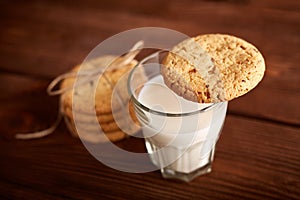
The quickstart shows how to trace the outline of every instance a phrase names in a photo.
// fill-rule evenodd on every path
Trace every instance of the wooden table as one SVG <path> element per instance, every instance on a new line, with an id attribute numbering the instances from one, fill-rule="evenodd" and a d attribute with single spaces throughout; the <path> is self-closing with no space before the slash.
<path id="1" fill-rule="evenodd" d="M 0 117 L 0 199 L 300 199 L 300 110 L 299 106 L 300 92 L 300 53 L 300 0 L 251 0 L 163 1 L 112 0 L 104 2 L 94 0 L 82 1 L 13 1 L 5 0 L 0 2 L 1 27 L 0 34 Z M 207 33 L 229 33 L 245 38 L 257 46 L 263 53 L 266 60 L 267 70 L 263 80 L 256 89 L 244 96 L 230 102 L 224 129 L 218 142 L 212 172 L 187 183 L 162 179 L 159 171 L 140 174 L 125 173 L 107 167 L 91 156 L 78 139 L 71 137 L 63 122 L 53 134 L 41 139 L 22 141 L 13 139 L 14 133 L 38 130 L 48 127 L 55 121 L 58 105 L 58 97 L 48 97 L 45 90 L 47 86 L 53 78 L 67 71 L 82 61 L 97 44 L 109 37 L 122 31 L 143 26 L 155 26 L 173 29 L 191 36 Z M 119 146 L 137 151 L 144 151 L 143 139 L 130 138 L 119 142 Z"/>

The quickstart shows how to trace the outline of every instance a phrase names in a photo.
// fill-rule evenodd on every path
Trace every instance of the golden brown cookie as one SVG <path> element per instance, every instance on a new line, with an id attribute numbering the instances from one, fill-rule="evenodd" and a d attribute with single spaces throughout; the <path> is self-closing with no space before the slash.
<path id="1" fill-rule="evenodd" d="M 265 64 L 263 56 L 256 47 L 242 39 L 230 35 L 220 34 L 207 34 L 188 39 L 176 45 L 166 57 L 163 63 L 161 70 L 166 85 L 175 92 L 186 99 L 202 103 L 207 103 L 224 101 L 228 101 L 245 94 L 251 90 L 262 80 L 265 69 Z"/>
<path id="2" fill-rule="evenodd" d="M 104 56 L 90 62 L 85 62 L 83 65 L 75 67 L 73 70 L 74 72 L 78 72 L 79 76 L 78 77 L 68 78 L 63 81 L 60 88 L 68 88 L 74 86 L 76 80 L 76 84 L 78 84 L 85 81 L 86 83 L 78 86 L 65 93 L 61 95 L 61 103 L 65 106 L 72 107 L 74 111 L 87 112 L 92 113 L 95 108 L 97 114 L 106 114 L 112 112 L 112 104 L 111 97 L 115 86 L 121 77 L 128 76 L 128 72 L 138 63 L 135 59 L 130 63 L 123 66 L 118 66 L 116 67 L 110 64 L 118 58 L 114 56 Z M 86 73 L 86 71 L 91 70 L 102 69 L 106 71 L 102 74 L 98 74 L 98 78 L 91 77 L 91 81 L 87 81 L 89 77 L 80 75 Z M 113 106 L 115 110 L 119 109 L 123 106 L 121 102 L 115 102 Z M 122 84 L 123 88 L 119 89 L 123 92 L 127 92 L 127 84 Z M 126 98 L 122 100 L 126 103 Z M 106 67 L 111 66 L 108 68 Z"/>
<path id="3" fill-rule="evenodd" d="M 126 110 L 120 110 L 119 112 L 112 114 L 106 114 L 95 116 L 97 115 L 88 114 L 84 114 L 76 112 L 73 113 L 69 107 L 66 107 L 62 112 L 65 117 L 72 121 L 76 121 L 78 123 L 90 126 L 92 127 L 92 126 L 96 127 L 100 126 L 103 131 L 106 132 L 110 132 L 118 130 L 122 130 L 121 129 L 130 134 L 133 134 L 138 131 L 139 127 L 135 124 L 136 122 L 132 119 L 132 115 L 130 112 L 130 108 L 127 107 L 128 111 Z"/>
<path id="4" fill-rule="evenodd" d="M 105 141 L 105 135 L 113 141 L 121 140 L 127 136 L 126 132 L 130 135 L 135 134 L 140 128 L 131 120 L 128 108 L 128 102 L 130 98 L 127 89 L 127 81 L 130 70 L 138 63 L 134 60 L 129 63 L 130 64 L 118 65 L 114 64 L 114 60 L 118 60 L 119 58 L 112 56 L 103 56 L 91 61 L 87 62 L 80 66 L 74 67 L 73 72 L 78 76 L 65 79 L 61 85 L 61 89 L 68 88 L 72 88 L 61 95 L 61 111 L 70 130 L 76 137 L 78 134 L 77 129 L 81 137 L 93 142 Z M 109 68 L 101 74 L 97 74 L 98 79 L 92 76 L 87 78 L 86 74 L 98 70 L 105 69 L 109 64 Z M 141 83 L 145 78 L 144 70 L 140 71 Z M 86 82 L 82 85 L 82 79 Z M 76 125 L 75 123 L 75 119 L 74 114 L 76 117 Z M 99 131 L 103 135 L 99 135 Z M 94 137 L 95 141 L 92 141 Z"/>
<path id="5" fill-rule="evenodd" d="M 116 131 L 107 133 L 104 133 L 98 130 L 84 130 L 85 126 L 79 126 L 77 124 L 76 129 L 74 122 L 69 120 L 66 117 L 65 119 L 66 123 L 70 131 L 75 137 L 79 137 L 84 140 L 89 142 L 96 143 L 101 143 L 108 142 L 108 140 L 112 142 L 115 142 L 123 139 L 127 137 L 127 136 L 124 132 L 120 131 Z"/>
<path id="6" fill-rule="evenodd" d="M 90 123 L 95 120 L 95 115 L 92 113 L 86 113 L 78 111 L 72 111 L 72 108 L 67 106 L 66 105 L 63 109 L 65 110 L 62 112 L 66 113 L 64 114 L 73 119 L 74 119 L 73 114 L 73 112 L 76 112 L 76 116 L 77 120 L 88 123 Z M 104 123 L 110 122 L 114 121 L 114 118 L 118 118 L 123 117 L 122 114 L 121 110 L 118 112 L 112 113 L 102 114 L 96 115 L 97 118 L 99 122 Z"/>
<path id="7" fill-rule="evenodd" d="M 84 126 L 84 130 L 90 131 L 94 131 L 99 129 L 100 127 L 102 131 L 106 133 L 110 132 L 114 132 L 115 131 L 120 130 L 119 126 L 117 125 L 115 121 L 113 121 L 106 123 L 99 123 L 98 121 L 87 123 L 89 122 L 76 121 L 76 125 L 80 126 L 82 129 Z M 72 123 L 75 123 L 75 121 L 71 118 L 67 116 L 64 116 L 68 118 L 68 120 L 72 121 Z"/>

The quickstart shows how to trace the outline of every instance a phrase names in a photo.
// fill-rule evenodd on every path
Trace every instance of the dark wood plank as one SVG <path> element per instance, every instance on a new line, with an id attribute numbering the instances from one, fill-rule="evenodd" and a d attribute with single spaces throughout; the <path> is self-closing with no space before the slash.
<path id="1" fill-rule="evenodd" d="M 297 103 L 300 93 L 300 80 L 298 66 L 300 59 L 298 48 L 300 44 L 300 22 L 299 1 L 289 1 L 285 2 L 268 0 L 259 2 L 253 1 L 230 1 L 226 2 L 220 1 L 205 1 L 201 2 L 193 1 L 184 2 L 180 1 L 164 2 L 141 2 L 137 5 L 134 1 L 112 1 L 108 3 L 101 3 L 97 1 L 79 2 L 75 4 L 65 1 L 58 3 L 45 1 L 19 2 L 14 4 L 7 1 L 1 4 L 0 20 L 3 25 L 0 34 L 0 56 L 1 62 L 0 69 L 39 77 L 52 78 L 68 70 L 82 61 L 89 52 L 99 43 L 105 39 L 119 32 L 132 28 L 144 26 L 159 26 L 177 30 L 192 36 L 198 34 L 216 32 L 230 33 L 245 38 L 260 48 L 266 58 L 267 70 L 264 80 L 256 90 L 247 95 L 232 102 L 229 109 L 232 113 L 259 117 L 294 125 L 300 125 L 300 109 Z"/>
<path id="2" fill-rule="evenodd" d="M 186 0 L 162 1 L 112 0 L 108 2 L 100 2 L 95 0 L 79 1 L 7 1 L 0 1 L 0 21 L 1 25 L 0 36 L 0 147 L 0 199 L 162 199 L 300 199 L 300 154 L 299 141 L 300 109 L 297 102 L 300 97 L 300 76 L 298 64 L 300 60 L 299 48 L 300 44 L 300 1 L 263 0 L 259 1 L 251 0 L 208 0 L 202 1 Z M 264 79 L 255 90 L 244 96 L 230 102 L 229 110 L 224 129 L 218 144 L 212 173 L 198 178 L 190 183 L 164 180 L 158 171 L 141 174 L 133 174 L 120 172 L 105 166 L 90 155 L 78 139 L 71 137 L 63 122 L 52 135 L 38 140 L 20 141 L 12 139 L 16 132 L 28 132 L 40 130 L 49 127 L 56 120 L 58 105 L 58 97 L 49 97 L 46 93 L 46 88 L 52 78 L 68 70 L 82 61 L 85 57 L 98 43 L 115 34 L 128 29 L 143 26 L 157 26 L 175 29 L 191 36 L 199 34 L 216 32 L 229 33 L 245 38 L 256 45 L 262 52 L 267 62 L 267 71 Z M 115 144 L 121 148 L 135 152 L 145 152 L 143 139 L 131 138 Z"/>
<path id="3" fill-rule="evenodd" d="M 9 100 L 22 97 L 27 96 L 34 93 L 37 94 L 41 94 L 46 93 L 45 88 L 49 85 L 50 81 L 42 79 L 27 77 L 23 75 L 11 73 L 0 73 L 0 100 L 4 101 L 5 100 Z"/>
<path id="4" fill-rule="evenodd" d="M 64 199 L 67 197 L 63 197 L 55 196 L 46 192 L 42 192 L 38 191 L 31 186 L 29 185 L 20 184 L 13 182 L 10 180 L 0 180 L 1 193 L 0 196 L 1 199 L 35 199 L 39 200 L 48 199 Z"/>
<path id="5" fill-rule="evenodd" d="M 30 141 L 0 140 L 0 185 L 6 186 L 0 192 L 6 198 L 20 198 L 24 196 L 30 197 L 30 191 L 42 198 L 48 199 L 52 197 L 90 199 L 101 197 L 113 199 L 124 199 L 123 197 L 129 196 L 133 198 L 146 199 L 150 196 L 156 199 L 168 198 L 175 199 L 222 198 L 282 198 L 297 199 L 300 195 L 298 190 L 300 177 L 299 170 L 300 162 L 299 155 L 300 151 L 299 146 L 299 128 L 273 123 L 228 115 L 221 138 L 217 145 L 217 150 L 213 173 L 199 178 L 188 184 L 164 180 L 161 177 L 159 172 L 154 172 L 142 174 L 130 174 L 116 171 L 105 166 L 94 159 L 85 149 L 79 140 L 71 137 L 66 127 L 62 124 L 55 133 L 45 138 Z M 16 90 L 4 87 L 4 93 L 0 96 L 1 118 L 0 125 L 1 129 L 0 134 L 5 138 L 12 138 L 15 132 L 40 130 L 49 126 L 54 122 L 57 114 L 58 98 L 47 96 L 43 88 L 49 81 L 31 79 L 9 74 L 1 74 L 2 85 L 8 84 L 4 81 L 13 82 Z M 141 139 L 131 139 L 116 143 L 119 147 L 135 152 L 145 152 L 145 148 Z"/>
<path id="6" fill-rule="evenodd" d="M 280 126 L 273 124 L 227 116 L 225 126 L 218 144 L 212 173 L 198 178 L 189 184 L 161 179 L 160 172 L 154 172 L 142 174 L 133 174 L 116 171 L 105 166 L 93 158 L 84 148 L 79 140 L 70 136 L 66 129 L 62 125 L 54 134 L 43 139 L 27 141 L 6 141 L 0 140 L 0 157 L 1 167 L 0 174 L 1 180 L 9 180 L 9 184 L 18 185 L 13 193 L 14 197 L 22 197 L 23 193 L 18 191 L 18 187 L 27 187 L 34 191 L 55 196 L 82 199 L 106 198 L 111 199 L 124 199 L 131 198 L 146 199 L 150 198 L 155 199 L 200 199 L 224 198 L 233 199 L 296 199 L 300 197 L 299 188 L 300 184 L 299 133 L 299 129 Z M 138 139 L 129 139 L 121 142 L 119 146 L 126 145 L 132 149 L 141 148 L 142 140 Z M 6 193 L 6 189 L 0 189 L 0 194 Z"/>
<path id="7" fill-rule="evenodd" d="M 244 4 L 240 5 L 212 2 L 186 3 L 181 1 L 177 1 L 160 5 L 163 14 L 158 10 L 152 9 L 151 15 L 136 11 L 141 5 L 131 4 L 130 9 L 122 8 L 123 2 L 113 1 L 116 3 L 92 5 L 81 3 L 85 6 L 71 6 L 66 8 L 64 4 L 46 3 L 28 3 L 8 4 L 1 7 L 1 22 L 5 25 L 1 31 L 1 46 L 3 61 L 1 68 L 14 70 L 51 77 L 55 76 L 69 67 L 82 61 L 90 50 L 103 40 L 112 35 L 130 28 L 145 26 L 160 26 L 177 30 L 189 35 L 211 32 L 225 32 L 238 35 L 248 39 L 262 49 L 268 58 L 270 56 L 282 58 L 281 62 L 285 64 L 287 55 L 290 59 L 288 63 L 293 63 L 293 59 L 299 59 L 296 54 L 290 54 L 290 49 L 296 48 L 299 44 L 298 36 L 299 30 L 299 13 L 282 10 L 271 10 L 264 7 L 252 7 Z M 117 6 L 112 11 L 108 11 L 106 7 L 111 8 Z M 11 59 L 13 55 L 21 59 Z M 155 1 L 149 5 L 158 5 Z M 33 11 L 28 15 L 28 10 Z M 22 65 L 16 62 L 22 61 Z M 149 6 L 148 2 L 143 4 Z"/>
<path id="8" fill-rule="evenodd" d="M 48 80 L 30 78 L 8 73 L 2 73 L 0 76 L 0 115 L 0 137 L 8 139 L 13 138 L 14 134 L 24 132 L 24 133 L 42 130 L 52 125 L 55 121 L 58 114 L 58 104 L 59 98 L 50 96 L 46 93 L 46 89 L 49 82 Z"/>

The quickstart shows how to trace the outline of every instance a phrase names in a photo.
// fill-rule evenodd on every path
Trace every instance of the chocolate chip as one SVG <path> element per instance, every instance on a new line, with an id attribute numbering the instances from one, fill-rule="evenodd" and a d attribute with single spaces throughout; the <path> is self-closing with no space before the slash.
<path id="1" fill-rule="evenodd" d="M 194 68 L 188 71 L 190 73 L 196 73 L 196 69 Z"/>

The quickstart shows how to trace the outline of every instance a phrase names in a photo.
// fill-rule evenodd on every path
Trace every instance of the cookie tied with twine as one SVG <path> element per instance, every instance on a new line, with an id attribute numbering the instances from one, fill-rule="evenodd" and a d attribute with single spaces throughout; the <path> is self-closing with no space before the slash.
<path id="1" fill-rule="evenodd" d="M 129 95 L 127 92 L 127 80 L 129 72 L 138 62 L 134 59 L 143 46 L 143 42 L 141 41 L 134 45 L 130 51 L 125 55 L 120 57 L 113 55 L 106 55 L 95 58 L 77 66 L 69 72 L 61 75 L 52 81 L 49 85 L 47 91 L 49 95 L 60 95 L 60 99 L 59 114 L 56 122 L 48 129 L 32 133 L 20 133 L 15 136 L 18 139 L 30 139 L 43 137 L 52 133 L 59 124 L 63 117 L 72 135 L 80 138 L 86 141 L 94 143 L 113 141 L 112 142 L 118 141 L 127 137 L 126 130 L 131 134 L 136 133 L 140 127 L 135 123 L 128 122 L 130 119 Z M 145 79 L 144 71 L 140 72 L 141 81 Z M 54 90 L 55 86 L 61 82 L 60 86 L 58 90 Z"/>
<path id="2" fill-rule="evenodd" d="M 205 35 L 201 35 L 185 40 L 174 47 L 164 60 L 161 70 L 166 85 L 180 96 L 192 101 L 203 103 L 211 103 L 231 100 L 247 93 L 255 87 L 263 79 L 265 68 L 265 64 L 263 56 L 255 46 L 244 40 L 231 35 L 221 34 L 209 34 Z"/>

